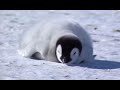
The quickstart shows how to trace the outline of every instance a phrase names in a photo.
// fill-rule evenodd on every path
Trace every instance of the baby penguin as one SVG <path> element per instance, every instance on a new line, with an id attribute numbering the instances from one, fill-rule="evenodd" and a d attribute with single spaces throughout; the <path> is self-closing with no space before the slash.
<path id="1" fill-rule="evenodd" d="M 23 35 L 20 40 L 18 53 L 23 56 L 28 58 L 32 58 L 42 60 L 47 60 L 49 61 L 62 63 L 67 64 L 78 64 L 83 61 L 89 61 L 93 60 L 93 48 L 92 41 L 90 37 L 86 31 L 75 21 L 74 20 L 62 19 L 54 19 L 56 20 L 41 21 L 41 23 L 39 23 L 31 28 L 30 30 L 26 30 L 23 34 Z"/>

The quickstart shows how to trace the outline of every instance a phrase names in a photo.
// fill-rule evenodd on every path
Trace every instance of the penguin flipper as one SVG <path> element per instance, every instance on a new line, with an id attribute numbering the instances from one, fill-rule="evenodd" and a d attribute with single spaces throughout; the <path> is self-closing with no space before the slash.
<path id="1" fill-rule="evenodd" d="M 36 52 L 29 58 L 39 60 L 44 60 L 44 59 L 41 54 L 42 53 Z"/>

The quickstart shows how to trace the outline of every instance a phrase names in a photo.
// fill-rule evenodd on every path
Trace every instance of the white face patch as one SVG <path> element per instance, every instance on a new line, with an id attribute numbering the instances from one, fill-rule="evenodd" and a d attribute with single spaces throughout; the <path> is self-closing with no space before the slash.
<path id="1" fill-rule="evenodd" d="M 60 58 L 62 55 L 62 46 L 60 45 L 58 45 L 56 49 L 56 55 L 58 60 L 62 63 L 63 63 L 61 59 Z"/>
<path id="2" fill-rule="evenodd" d="M 80 53 L 78 48 L 73 48 L 73 49 L 70 54 L 70 58 L 73 60 L 70 62 L 73 62 L 77 60 L 78 60 L 79 56 Z"/>

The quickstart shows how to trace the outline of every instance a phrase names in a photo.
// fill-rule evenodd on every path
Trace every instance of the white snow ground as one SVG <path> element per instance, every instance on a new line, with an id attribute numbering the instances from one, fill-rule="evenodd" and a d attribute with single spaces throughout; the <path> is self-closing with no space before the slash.
<path id="1" fill-rule="evenodd" d="M 11 10 L 6 11 L 1 9 L 0 14 L 0 79 L 3 80 L 97 80 L 112 80 L 119 79 L 120 81 L 120 11 L 116 10 L 103 10 L 105 11 L 97 10 L 77 10 L 79 11 L 65 10 L 61 11 L 49 10 L 44 11 L 42 10 L 36 11 L 28 10 L 24 11 L 16 10 L 17 11 Z M 43 19 L 48 18 L 56 18 L 60 16 L 61 17 L 73 18 L 77 20 L 90 34 L 93 40 L 94 48 L 94 54 L 96 54 L 97 55 L 96 60 L 90 63 L 73 66 L 69 66 L 53 62 L 34 60 L 28 59 L 20 56 L 17 52 L 18 44 L 18 40 L 22 31 L 27 30 L 35 24 Z"/>

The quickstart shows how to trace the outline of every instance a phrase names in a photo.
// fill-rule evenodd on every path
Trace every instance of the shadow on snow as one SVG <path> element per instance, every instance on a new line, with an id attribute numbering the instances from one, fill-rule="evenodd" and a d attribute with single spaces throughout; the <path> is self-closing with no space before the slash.
<path id="1" fill-rule="evenodd" d="M 79 65 L 68 65 L 71 66 L 75 66 L 86 67 L 94 69 L 116 69 L 120 68 L 120 62 L 111 61 L 105 60 L 95 60 L 89 63 L 82 63 Z"/>

